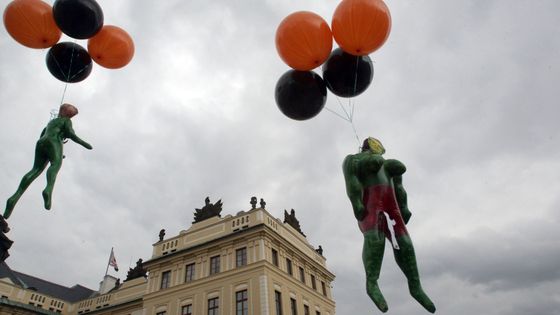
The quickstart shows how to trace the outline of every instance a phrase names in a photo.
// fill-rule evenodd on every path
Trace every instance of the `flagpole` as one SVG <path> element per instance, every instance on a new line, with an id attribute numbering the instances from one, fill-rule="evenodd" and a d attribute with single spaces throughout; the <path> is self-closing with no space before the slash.
<path id="1" fill-rule="evenodd" d="M 111 254 L 110 254 L 106 269 L 105 276 L 107 276 L 108 272 L 109 264 L 110 266 L 111 257 L 113 253 L 113 246 L 111 249 Z"/>

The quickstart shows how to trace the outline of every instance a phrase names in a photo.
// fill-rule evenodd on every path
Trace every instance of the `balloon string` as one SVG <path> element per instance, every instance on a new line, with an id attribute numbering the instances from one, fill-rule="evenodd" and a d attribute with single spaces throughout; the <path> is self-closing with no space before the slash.
<path id="1" fill-rule="evenodd" d="M 349 121 L 350 118 L 348 114 L 344 108 L 338 97 L 338 95 L 336 98 L 339 105 L 345 114 L 346 116 L 346 118 L 343 117 L 339 114 L 335 112 L 334 111 L 327 108 L 329 111 L 335 114 L 343 119 L 347 121 Z M 330 87 L 328 88 L 332 91 L 333 89 L 329 82 L 325 80 L 325 83 Z"/>
<path id="2" fill-rule="evenodd" d="M 345 117 L 334 111 L 327 107 L 324 108 L 333 114 L 344 120 L 348 122 L 350 122 L 347 117 Z"/>
<path id="3" fill-rule="evenodd" d="M 352 108 L 350 109 L 349 107 L 348 112 L 344 107 L 344 106 L 340 100 L 341 99 L 337 96 L 336 98 L 338 103 L 346 115 L 346 117 L 345 117 L 331 109 L 327 107 L 324 107 L 326 110 L 338 117 L 348 122 L 351 126 L 358 144 L 360 147 L 360 143 L 358 134 L 355 125 L 353 121 L 354 108 L 354 104 L 352 104 Z M 349 102 L 351 101 L 350 99 Z"/>
<path id="4" fill-rule="evenodd" d="M 353 120 L 355 109 L 355 104 L 350 97 L 348 101 L 348 109 L 346 109 L 340 100 L 339 96 L 335 96 L 340 107 L 344 113 L 346 117 L 343 116 L 327 107 L 325 109 L 340 118 L 348 122 L 351 126 L 358 144 L 358 147 L 360 147 L 360 142 L 358 134 L 355 126 Z M 357 86 L 357 73 L 359 65 L 359 57 L 356 60 L 356 68 L 355 72 L 353 90 L 353 94 L 356 94 Z M 328 84 L 330 89 L 332 90 L 332 87 L 329 82 L 325 80 L 326 84 Z"/>
<path id="5" fill-rule="evenodd" d="M 65 85 L 62 96 L 61 101 L 61 105 L 63 104 L 64 100 L 68 85 L 68 81 L 69 81 L 75 77 L 75 74 L 71 79 L 70 77 L 72 66 L 74 56 L 75 46 L 74 44 L 72 47 L 72 48 L 70 64 L 68 71 L 68 73 L 66 76 L 66 80 Z M 56 59 L 55 57 L 55 60 L 62 73 L 63 71 L 60 65 Z M 74 43 L 75 45 L 77 41 L 77 40 L 75 38 Z"/>
<path id="6" fill-rule="evenodd" d="M 62 95 L 61 102 L 60 100 L 60 105 L 62 105 L 64 101 L 65 96 L 68 84 L 69 83 L 65 83 L 64 89 Z"/>
<path id="7" fill-rule="evenodd" d="M 72 49 L 70 63 L 68 71 L 68 74 L 66 76 L 66 80 L 68 81 L 70 80 L 70 76 L 73 62 L 74 55 L 74 51 L 75 47 L 73 44 Z"/>

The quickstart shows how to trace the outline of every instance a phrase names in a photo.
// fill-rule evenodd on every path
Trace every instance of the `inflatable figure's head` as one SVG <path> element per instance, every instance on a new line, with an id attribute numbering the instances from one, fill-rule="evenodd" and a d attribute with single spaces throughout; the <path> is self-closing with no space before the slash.
<path id="1" fill-rule="evenodd" d="M 78 109 L 74 106 L 70 104 L 66 103 L 60 106 L 59 113 L 59 117 L 64 117 L 71 118 L 76 115 L 78 114 Z"/>
<path id="2" fill-rule="evenodd" d="M 382 144 L 378 139 L 371 137 L 369 137 L 364 140 L 362 147 L 362 152 L 370 151 L 370 152 L 381 155 L 385 153 L 385 149 Z"/>

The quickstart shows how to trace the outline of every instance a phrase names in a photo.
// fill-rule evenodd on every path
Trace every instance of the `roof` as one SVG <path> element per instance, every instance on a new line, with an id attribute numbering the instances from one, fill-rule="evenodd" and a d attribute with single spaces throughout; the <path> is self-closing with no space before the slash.
<path id="1" fill-rule="evenodd" d="M 72 303 L 88 298 L 96 292 L 83 286 L 77 284 L 69 288 L 61 285 L 57 284 L 32 276 L 19 272 L 11 270 L 6 263 L 0 263 L 0 278 L 8 278 L 15 284 L 25 288 L 34 290 L 39 293 L 43 294 Z"/>

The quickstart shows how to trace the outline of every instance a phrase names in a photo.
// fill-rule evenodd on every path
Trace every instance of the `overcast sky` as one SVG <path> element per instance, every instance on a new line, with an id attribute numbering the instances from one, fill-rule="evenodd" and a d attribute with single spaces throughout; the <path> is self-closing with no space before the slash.
<path id="1" fill-rule="evenodd" d="M 168 238 L 191 226 L 194 209 L 203 205 L 205 196 L 224 202 L 223 216 L 250 209 L 250 196 L 266 199 L 268 212 L 283 219 L 283 210 L 294 208 L 310 244 L 323 246 L 328 268 L 336 274 L 334 289 L 338 315 L 380 313 L 365 294 L 365 275 L 361 262 L 362 238 L 346 195 L 340 164 L 347 154 L 357 153 L 358 143 L 351 124 L 325 110 L 306 122 L 289 120 L 276 107 L 273 90 L 279 77 L 289 69 L 278 56 L 274 44 L 275 28 L 286 15 L 299 10 L 313 11 L 329 21 L 339 1 L 266 1 L 98 0 L 105 13 L 105 23 L 120 26 L 129 32 L 137 45 L 134 59 L 125 69 L 109 70 L 95 65 L 90 78 L 68 86 L 64 101 L 75 104 L 81 112 L 73 120 L 76 133 L 94 146 L 91 152 L 72 142 L 65 144 L 65 159 L 54 190 L 52 211 L 43 210 L 41 194 L 45 181 L 44 174 L 34 182 L 21 199 L 9 221 L 13 246 L 7 263 L 16 270 L 68 286 L 78 283 L 96 290 L 104 274 L 110 250 L 113 246 L 121 271 L 110 273 L 122 279 L 138 258 L 149 259 L 160 228 L 166 228 Z M 560 314 L 560 128 L 558 124 L 560 83 L 560 2 L 555 0 L 449 1 L 387 1 L 394 23 L 386 45 L 371 55 L 376 70 L 373 85 L 355 99 L 354 125 L 360 140 L 370 135 L 381 139 L 387 150 L 386 157 L 399 159 L 407 165 L 404 182 L 413 216 L 408 226 L 415 247 L 423 285 L 441 314 L 470 315 Z M 35 142 L 61 100 L 65 85 L 50 75 L 45 64 L 46 50 L 34 50 L 17 44 L 2 27 L 0 34 L 0 205 L 9 197 L 32 164 Z M 379 284 L 389 304 L 389 314 L 421 314 L 425 312 L 408 293 L 405 280 L 387 247 Z M 335 111 L 348 102 L 329 93 L 327 107 Z"/>

